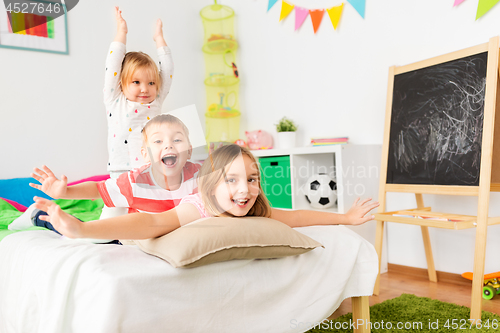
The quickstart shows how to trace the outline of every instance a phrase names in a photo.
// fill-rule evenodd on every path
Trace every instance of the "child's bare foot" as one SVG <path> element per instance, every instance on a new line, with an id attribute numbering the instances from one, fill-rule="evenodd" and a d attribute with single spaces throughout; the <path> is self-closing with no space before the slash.
<path id="1" fill-rule="evenodd" d="M 81 234 L 81 228 L 83 227 L 83 223 L 81 221 L 65 212 L 56 204 L 53 201 L 38 197 L 34 197 L 35 203 L 35 207 L 46 212 L 49 215 L 39 216 L 39 219 L 50 222 L 54 228 L 60 233 L 67 237 L 72 238 L 79 238 Z"/>

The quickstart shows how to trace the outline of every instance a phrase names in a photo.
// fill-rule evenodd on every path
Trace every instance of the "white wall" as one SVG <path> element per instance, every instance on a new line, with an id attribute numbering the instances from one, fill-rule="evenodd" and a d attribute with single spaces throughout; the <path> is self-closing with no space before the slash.
<path id="1" fill-rule="evenodd" d="M 238 55 L 242 117 L 241 130 L 263 129 L 272 132 L 274 123 L 285 114 L 299 123 L 299 143 L 304 146 L 312 135 L 348 135 L 352 143 L 382 143 L 383 127 L 389 66 L 406 64 L 486 42 L 489 38 L 500 34 L 500 4 L 479 20 L 475 21 L 477 1 L 469 0 L 454 9 L 452 1 L 403 1 L 399 0 L 367 1 L 365 20 L 346 2 L 338 30 L 334 32 L 327 15 L 315 36 L 309 17 L 298 32 L 294 32 L 293 12 L 285 21 L 279 22 L 280 1 L 267 13 L 267 0 L 227 0 L 221 2 L 235 9 L 237 30 L 240 47 Z M 106 123 L 102 101 L 103 70 L 105 54 L 115 30 L 112 5 L 120 5 L 129 25 L 128 50 L 140 50 L 154 55 L 152 36 L 155 18 L 160 17 L 164 20 L 166 40 L 173 50 L 175 65 L 175 77 L 171 92 L 164 105 L 164 111 L 195 103 L 201 115 L 205 106 L 203 79 L 204 66 L 201 48 L 203 32 L 198 10 L 212 2 L 208 0 L 173 1 L 169 0 L 136 1 L 99 2 L 95 1 L 81 1 L 68 15 L 70 47 L 70 56 L 0 49 L 0 159 L 0 178 L 27 176 L 33 166 L 48 164 L 59 174 L 64 172 L 72 179 L 106 173 Z M 437 270 L 457 273 L 472 270 L 475 230 L 455 231 L 430 229 Z M 389 263 L 426 267 L 419 227 L 388 224 Z M 424 196 L 424 200 L 436 210 L 474 214 L 477 206 L 474 198 Z M 489 228 L 486 268 L 488 272 L 498 270 L 498 261 L 493 254 L 500 252 L 500 228 L 495 226 Z M 415 206 L 412 195 L 391 194 L 388 198 L 388 210 Z M 340 4 L 341 0 L 290 0 L 296 5 L 311 8 L 324 8 Z M 500 215 L 499 195 L 491 196 L 492 215 Z"/>

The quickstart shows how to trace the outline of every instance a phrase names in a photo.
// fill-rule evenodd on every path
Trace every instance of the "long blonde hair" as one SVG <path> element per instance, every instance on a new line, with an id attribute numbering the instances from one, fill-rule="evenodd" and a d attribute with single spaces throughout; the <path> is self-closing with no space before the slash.
<path id="1" fill-rule="evenodd" d="M 198 187 L 206 210 L 213 216 L 232 216 L 232 214 L 226 212 L 221 208 L 212 192 L 221 181 L 224 181 L 225 175 L 225 167 L 231 164 L 240 154 L 248 156 L 257 166 L 257 161 L 251 152 L 247 148 L 241 147 L 235 144 L 230 144 L 217 149 L 206 159 L 201 168 L 198 175 Z M 246 215 L 251 216 L 270 217 L 271 213 L 271 208 L 269 202 L 262 189 L 259 175 L 259 193 L 253 206 Z"/>

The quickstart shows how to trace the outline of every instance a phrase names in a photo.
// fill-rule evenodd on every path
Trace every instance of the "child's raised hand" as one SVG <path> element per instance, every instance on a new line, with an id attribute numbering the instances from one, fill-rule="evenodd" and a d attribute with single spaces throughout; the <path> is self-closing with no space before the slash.
<path id="1" fill-rule="evenodd" d="M 46 221 L 50 222 L 56 230 L 65 236 L 71 238 L 79 238 L 83 224 L 83 223 L 74 217 L 66 213 L 53 201 L 38 197 L 34 197 L 35 204 L 35 208 L 45 211 L 49 215 L 43 215 L 39 216 L 40 219 Z"/>
<path id="2" fill-rule="evenodd" d="M 117 25 L 117 32 L 119 33 L 123 33 L 127 34 L 128 31 L 126 22 L 123 18 L 121 14 L 121 11 L 118 6 L 115 6 L 115 14 Z"/>
<path id="3" fill-rule="evenodd" d="M 161 19 L 158 19 L 156 25 L 155 32 L 153 38 L 156 43 L 156 47 L 158 48 L 162 47 L 167 46 L 167 45 L 164 39 L 163 32 L 163 25 Z"/>
<path id="4" fill-rule="evenodd" d="M 155 32 L 153 37 L 154 41 L 157 41 L 158 38 L 163 38 L 163 31 L 162 29 L 163 27 L 161 19 L 158 19 L 156 25 Z"/>
<path id="5" fill-rule="evenodd" d="M 42 166 L 42 170 L 38 168 L 34 168 L 34 172 L 29 175 L 34 178 L 41 183 L 41 185 L 32 183 L 29 183 L 30 186 L 37 189 L 42 191 L 46 194 L 55 199 L 61 198 L 65 196 L 67 191 L 67 177 L 64 175 L 61 176 L 61 180 L 58 179 L 46 165 Z"/>
<path id="6" fill-rule="evenodd" d="M 210 142 L 209 147 L 209 154 L 212 154 L 215 150 L 215 144 L 214 142 Z M 219 148 L 223 147 L 223 143 L 221 142 L 220 142 L 217 148 Z"/>
<path id="7" fill-rule="evenodd" d="M 346 220 L 345 223 L 347 225 L 359 225 L 371 220 L 374 219 L 374 215 L 370 215 L 364 216 L 373 209 L 379 206 L 379 202 L 371 202 L 370 204 L 371 198 L 366 199 L 360 202 L 360 198 L 357 198 L 350 209 L 349 209 L 345 215 Z"/>

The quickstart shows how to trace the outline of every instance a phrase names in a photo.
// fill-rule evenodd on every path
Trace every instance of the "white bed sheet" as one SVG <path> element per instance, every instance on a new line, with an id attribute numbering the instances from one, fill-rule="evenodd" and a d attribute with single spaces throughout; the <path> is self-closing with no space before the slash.
<path id="1" fill-rule="evenodd" d="M 298 256 L 266 260 L 236 260 L 188 269 L 176 269 L 161 259 L 144 253 L 135 246 L 99 245 L 64 239 L 50 231 L 26 231 L 9 235 L 0 242 L 0 331 L 4 333 L 35 332 L 51 333 L 170 332 L 273 332 L 304 332 L 310 323 L 318 322 L 329 316 L 347 297 L 371 295 L 378 270 L 377 255 L 372 245 L 354 232 L 342 226 L 317 226 L 295 228 L 326 246 Z"/>

